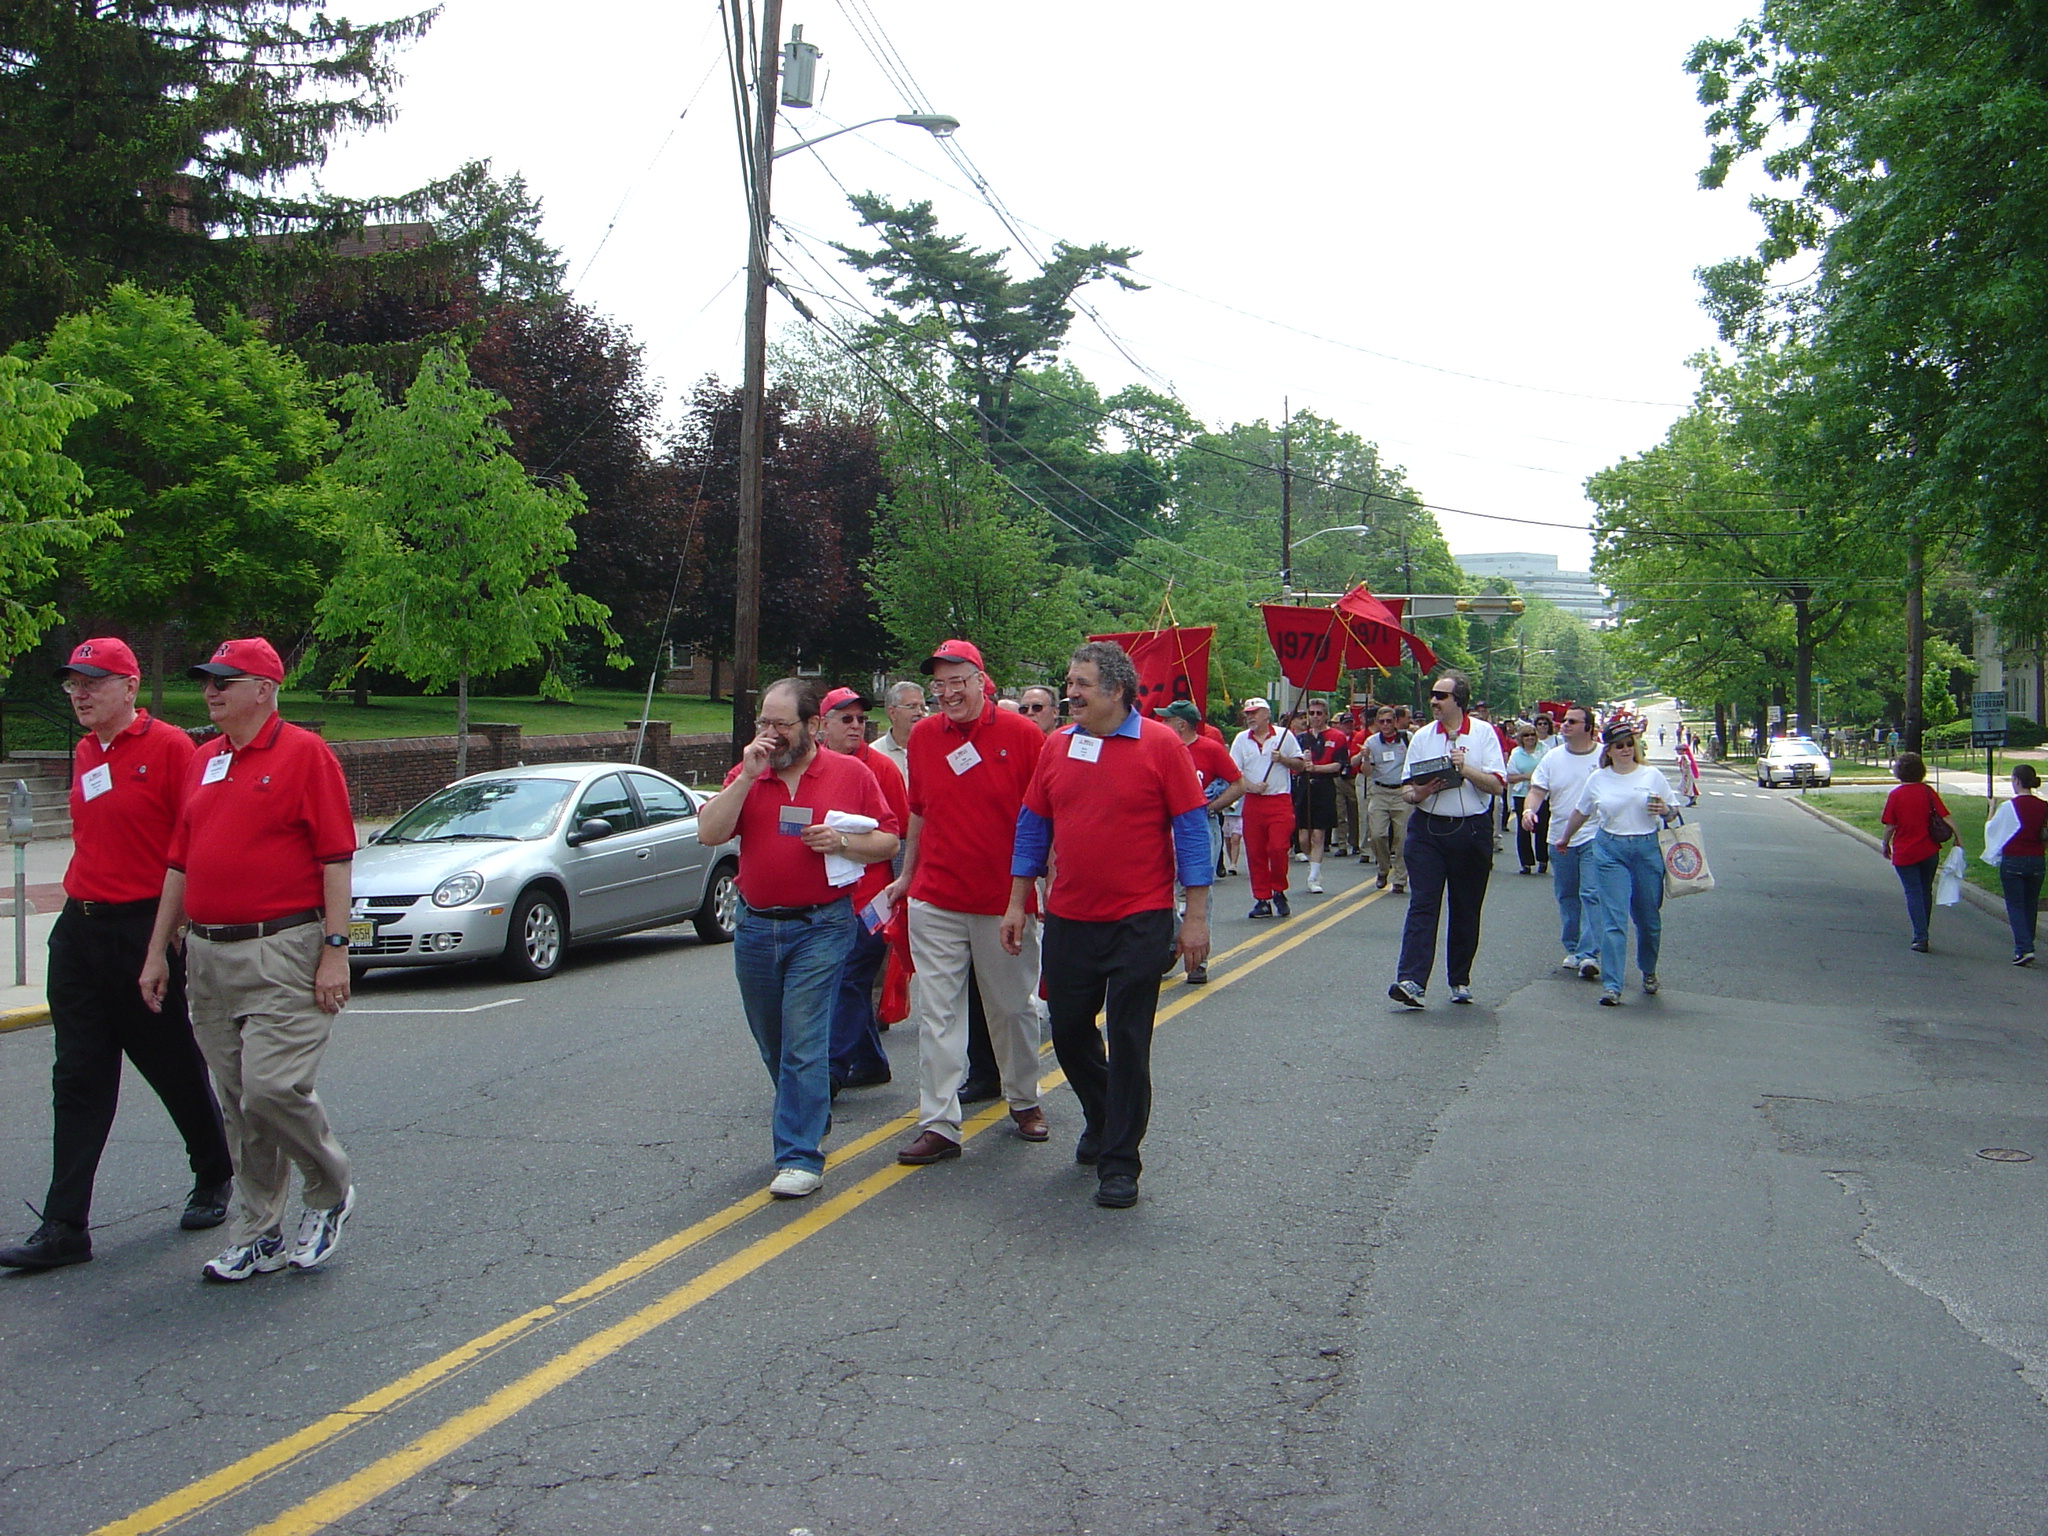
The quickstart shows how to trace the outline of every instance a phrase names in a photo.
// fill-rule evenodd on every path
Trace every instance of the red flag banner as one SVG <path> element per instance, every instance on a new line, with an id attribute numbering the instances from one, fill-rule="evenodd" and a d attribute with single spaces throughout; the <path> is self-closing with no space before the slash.
<path id="1" fill-rule="evenodd" d="M 1213 626 L 1172 628 L 1145 632 L 1095 635 L 1090 640 L 1119 643 L 1131 657 L 1139 676 L 1139 708 L 1146 716 L 1178 699 L 1188 699 L 1206 715 L 1207 686 Z"/>
<path id="2" fill-rule="evenodd" d="M 1435 656 L 1425 642 L 1402 627 L 1403 601 L 1378 599 L 1360 584 L 1329 608 L 1274 604 L 1262 605 L 1268 636 L 1284 677 L 1296 687 L 1321 691 L 1336 687 L 1345 671 L 1370 667 L 1385 672 L 1400 664 L 1403 645 L 1423 671 L 1435 666 Z"/>

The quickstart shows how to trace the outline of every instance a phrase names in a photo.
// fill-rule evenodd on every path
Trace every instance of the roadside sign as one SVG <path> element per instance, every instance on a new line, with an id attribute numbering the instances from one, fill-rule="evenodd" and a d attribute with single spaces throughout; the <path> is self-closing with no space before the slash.
<path id="1" fill-rule="evenodd" d="M 1997 748 L 2005 746 L 2008 727 L 2006 696 L 2002 690 L 1974 691 L 1971 697 L 1971 748 Z"/>

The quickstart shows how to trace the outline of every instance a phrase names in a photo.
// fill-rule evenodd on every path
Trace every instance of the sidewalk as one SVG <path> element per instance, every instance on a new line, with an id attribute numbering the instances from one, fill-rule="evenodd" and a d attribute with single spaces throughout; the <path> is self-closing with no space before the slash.
<path id="1" fill-rule="evenodd" d="M 8 902 L 8 915 L 0 918 L 0 1033 L 49 1023 L 45 989 L 48 936 L 64 901 L 61 879 L 73 853 L 71 839 L 52 839 L 26 844 L 26 874 L 31 915 L 26 918 L 27 985 L 14 986 L 16 967 L 16 924 L 12 915 L 13 869 L 11 846 L 0 865 L 0 901 Z M 357 822 L 358 845 L 388 821 Z"/>

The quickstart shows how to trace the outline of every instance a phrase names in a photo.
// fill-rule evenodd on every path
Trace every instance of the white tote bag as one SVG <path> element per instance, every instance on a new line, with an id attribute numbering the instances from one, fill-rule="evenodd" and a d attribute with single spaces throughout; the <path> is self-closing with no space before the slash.
<path id="1" fill-rule="evenodd" d="M 1664 892 L 1667 899 L 1715 890 L 1715 881 L 1706 857 L 1698 826 L 1685 823 L 1681 817 L 1678 824 L 1661 827 L 1657 835 L 1664 868 Z"/>
<path id="2" fill-rule="evenodd" d="M 1967 867 L 1967 858 L 1958 841 L 1950 846 L 1938 870 L 1934 890 L 1935 905 L 1954 906 L 1962 901 L 1962 885 Z"/>

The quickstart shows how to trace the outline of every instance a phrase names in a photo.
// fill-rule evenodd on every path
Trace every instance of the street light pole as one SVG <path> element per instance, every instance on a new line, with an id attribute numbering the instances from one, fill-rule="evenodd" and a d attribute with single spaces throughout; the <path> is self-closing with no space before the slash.
<path id="1" fill-rule="evenodd" d="M 752 194 L 749 210 L 749 251 L 744 329 L 743 394 L 739 449 L 734 631 L 732 748 L 736 761 L 753 735 L 759 656 L 760 550 L 764 420 L 766 317 L 769 270 L 770 189 L 775 123 L 778 115 L 781 0 L 762 0 L 754 126 Z"/>

